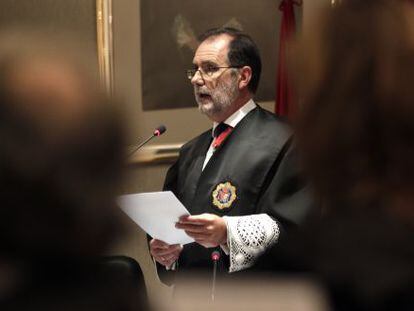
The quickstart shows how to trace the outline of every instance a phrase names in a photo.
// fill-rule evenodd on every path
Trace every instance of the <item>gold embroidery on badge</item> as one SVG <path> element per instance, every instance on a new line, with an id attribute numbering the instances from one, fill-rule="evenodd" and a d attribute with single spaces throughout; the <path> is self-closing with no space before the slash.
<path id="1" fill-rule="evenodd" d="M 235 200 L 237 198 L 236 191 L 236 187 L 234 186 L 229 182 L 224 182 L 226 183 L 221 183 L 217 185 L 216 189 L 214 190 L 212 194 L 213 204 L 218 208 L 221 210 L 225 209 L 230 208 L 232 204 Z"/>

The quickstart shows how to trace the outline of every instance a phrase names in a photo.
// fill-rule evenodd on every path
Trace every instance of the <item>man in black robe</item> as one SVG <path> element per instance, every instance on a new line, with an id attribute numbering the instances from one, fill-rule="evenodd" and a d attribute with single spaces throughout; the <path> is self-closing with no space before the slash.
<path id="1" fill-rule="evenodd" d="M 311 202 L 303 182 L 298 175 L 289 127 L 271 113 L 258 106 L 252 99 L 258 86 L 261 69 L 261 61 L 257 47 L 250 37 L 240 31 L 229 28 L 220 28 L 207 31 L 203 36 L 193 59 L 194 69 L 188 71 L 188 77 L 194 86 L 195 97 L 200 111 L 213 121 L 213 129 L 207 131 L 184 145 L 177 161 L 168 171 L 164 188 L 172 191 L 190 212 L 191 216 L 181 217 L 176 226 L 185 230 L 188 235 L 194 238 L 195 242 L 184 246 L 167 244 L 156 239 L 150 240 L 150 252 L 158 264 L 159 272 L 173 267 L 180 272 L 196 269 L 212 269 L 211 253 L 215 250 L 221 252 L 219 270 L 231 272 L 242 270 L 251 266 L 256 258 L 268 247 L 284 237 L 285 233 L 299 224 L 312 213 Z"/>

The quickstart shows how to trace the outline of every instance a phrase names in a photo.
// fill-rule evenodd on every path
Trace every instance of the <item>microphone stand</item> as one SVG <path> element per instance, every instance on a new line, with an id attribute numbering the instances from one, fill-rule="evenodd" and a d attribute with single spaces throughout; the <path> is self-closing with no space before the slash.
<path id="1" fill-rule="evenodd" d="M 140 144 L 136 147 L 135 146 L 134 150 L 127 155 L 127 158 L 129 158 L 138 150 L 155 137 L 157 137 L 161 135 L 166 131 L 166 127 L 164 125 L 160 125 L 159 127 L 154 130 L 153 134 Z"/>
<path id="2" fill-rule="evenodd" d="M 155 135 L 153 135 L 149 137 L 144 141 L 136 147 L 135 146 L 134 150 L 127 155 L 128 159 L 131 156 L 138 150 L 147 143 L 155 137 L 158 137 Z"/>
<path id="3" fill-rule="evenodd" d="M 220 258 L 220 252 L 216 250 L 212 252 L 211 257 L 211 258 L 213 262 L 213 274 L 212 287 L 211 298 L 214 303 L 215 300 L 215 290 L 216 280 L 217 268 L 217 264 Z"/>
<path id="4" fill-rule="evenodd" d="M 212 292 L 211 297 L 212 301 L 215 301 L 215 289 L 216 277 L 217 265 L 217 261 L 214 261 L 213 275 L 213 279 Z"/>

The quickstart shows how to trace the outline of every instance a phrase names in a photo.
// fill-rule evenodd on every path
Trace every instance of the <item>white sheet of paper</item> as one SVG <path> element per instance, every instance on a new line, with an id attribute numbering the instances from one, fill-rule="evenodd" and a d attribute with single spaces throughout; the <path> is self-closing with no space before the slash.
<path id="1" fill-rule="evenodd" d="M 147 233 L 152 237 L 163 241 L 169 244 L 186 244 L 195 241 L 186 234 L 184 230 L 175 228 L 175 224 L 180 216 L 189 215 L 188 211 L 170 190 L 164 192 L 156 192 L 132 194 L 120 196 L 118 202 L 122 210 Z"/>

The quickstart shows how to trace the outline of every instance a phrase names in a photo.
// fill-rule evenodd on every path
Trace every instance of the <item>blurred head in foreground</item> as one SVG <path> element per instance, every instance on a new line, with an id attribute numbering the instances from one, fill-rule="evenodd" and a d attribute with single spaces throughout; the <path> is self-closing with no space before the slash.
<path id="1" fill-rule="evenodd" d="M 107 248 L 118 230 L 118 210 L 115 206 L 115 196 L 121 177 L 123 133 L 117 112 L 98 87 L 96 81 L 69 55 L 63 54 L 42 39 L 14 35 L 2 37 L 0 49 L 0 139 L 1 143 L 0 160 L 0 225 L 2 233 L 0 240 L 0 259 L 5 260 L 27 260 L 62 258 L 83 258 L 98 255 Z"/>
<path id="2" fill-rule="evenodd" d="M 412 5 L 406 1 L 378 0 L 344 0 L 334 9 L 327 9 L 310 31 L 306 32 L 297 48 L 297 81 L 302 92 L 303 112 L 298 121 L 298 134 L 306 169 L 313 180 L 315 189 L 325 200 L 329 209 L 368 209 L 383 210 L 405 219 L 407 215 L 413 221 L 414 185 L 414 91 L 412 80 L 414 73 L 414 14 Z"/>
<path id="3" fill-rule="evenodd" d="M 296 47 L 296 81 L 302 92 L 303 106 L 297 121 L 297 139 L 303 163 L 316 193 L 324 200 L 325 214 L 322 218 L 301 228 L 297 235 L 276 245 L 256 266 L 280 272 L 298 273 L 312 279 L 325 287 L 334 310 L 413 310 L 414 216 L 413 208 L 414 198 L 414 90 L 411 77 L 414 73 L 414 13 L 411 3 L 399 0 L 342 0 L 334 9 L 330 8 L 324 11 L 310 30 L 304 29 L 302 37 Z"/>

